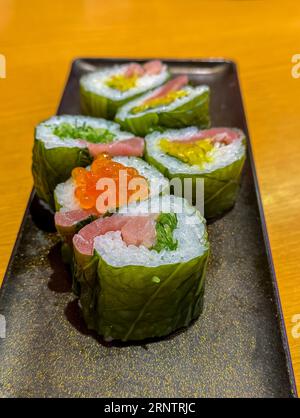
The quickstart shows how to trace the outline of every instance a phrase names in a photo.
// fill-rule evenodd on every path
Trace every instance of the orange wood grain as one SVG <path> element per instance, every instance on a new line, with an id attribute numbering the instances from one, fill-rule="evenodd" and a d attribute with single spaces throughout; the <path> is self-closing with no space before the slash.
<path id="1" fill-rule="evenodd" d="M 300 389 L 300 338 L 292 337 L 292 318 L 300 312 L 300 222 L 299 218 L 300 200 L 300 119 L 299 115 L 300 91 L 300 80 L 291 77 L 291 57 L 300 51 L 300 1 L 277 1 L 121 0 L 100 1 L 94 0 L 55 0 L 51 1 L 23 0 L 0 0 L 0 53 L 5 55 L 7 62 L 7 79 L 0 79 L 0 215 L 2 227 L 0 231 L 0 282 L 6 268 L 32 185 L 30 169 L 34 124 L 55 113 L 72 58 L 80 56 L 157 57 L 227 57 L 238 61 L 242 87 L 275 267 L 298 387 Z"/>

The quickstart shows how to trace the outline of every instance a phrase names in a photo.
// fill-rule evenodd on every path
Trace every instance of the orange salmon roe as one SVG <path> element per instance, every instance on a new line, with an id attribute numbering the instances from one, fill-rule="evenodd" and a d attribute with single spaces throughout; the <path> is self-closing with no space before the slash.
<path id="1" fill-rule="evenodd" d="M 82 209 L 95 209 L 97 212 L 96 205 L 97 198 L 105 191 L 96 189 L 97 182 L 102 178 L 107 178 L 115 180 L 116 190 L 116 207 L 118 207 L 132 201 L 131 196 L 138 190 L 129 190 L 128 185 L 131 180 L 140 178 L 146 181 L 144 177 L 140 175 L 138 171 L 134 168 L 125 166 L 112 160 L 110 156 L 106 154 L 100 154 L 93 162 L 90 170 L 80 167 L 78 167 L 72 170 L 72 177 L 76 183 L 75 192 L 75 196 L 78 200 Z M 120 170 L 123 170 L 124 178 L 127 184 L 127 200 L 125 201 L 119 194 Z M 144 191 L 143 199 L 148 198 L 149 194 L 148 185 L 146 191 Z"/>

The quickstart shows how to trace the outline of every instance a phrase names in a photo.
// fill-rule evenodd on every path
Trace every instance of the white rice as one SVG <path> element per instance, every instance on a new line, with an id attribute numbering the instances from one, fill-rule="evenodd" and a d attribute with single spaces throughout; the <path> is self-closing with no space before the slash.
<path id="1" fill-rule="evenodd" d="M 163 138 L 172 140 L 181 138 L 183 139 L 191 137 L 199 132 L 198 127 L 190 127 L 178 130 L 168 130 L 163 133 L 155 132 L 145 137 L 147 154 L 168 169 L 171 174 L 203 174 L 212 172 L 220 168 L 226 167 L 244 156 L 246 151 L 245 145 L 243 142 L 244 135 L 240 130 L 240 138 L 227 145 L 219 143 L 215 143 L 213 149 L 207 155 L 212 158 L 212 162 L 204 162 L 202 168 L 196 165 L 190 165 L 181 161 L 174 157 L 168 155 L 160 148 L 159 141 Z"/>
<path id="2" fill-rule="evenodd" d="M 126 245 L 122 238 L 120 231 L 114 232 L 109 232 L 94 239 L 94 248 L 97 252 L 109 265 L 117 267 L 122 267 L 126 265 L 132 265 L 152 267 L 168 264 L 172 264 L 186 262 L 202 255 L 208 248 L 208 244 L 206 234 L 205 221 L 194 207 L 190 206 L 186 200 L 179 197 L 165 195 L 165 196 L 153 198 L 154 207 L 158 208 L 170 206 L 168 213 L 173 212 L 177 213 L 178 224 L 173 233 L 173 237 L 178 240 L 178 245 L 176 250 L 163 250 L 159 252 L 147 248 L 143 246 Z M 145 208 L 149 205 L 149 201 L 144 201 L 133 207 L 128 214 L 140 214 L 145 212 Z"/>
<path id="3" fill-rule="evenodd" d="M 152 92 L 148 93 L 138 98 L 127 103 L 121 107 L 118 111 L 116 115 L 116 119 L 125 120 L 130 114 L 130 118 L 141 117 L 142 115 L 155 112 L 155 113 L 159 113 L 168 112 L 173 110 L 179 107 L 192 100 L 196 97 L 200 95 L 209 90 L 209 86 L 204 85 L 195 87 L 187 86 L 180 89 L 188 93 L 186 96 L 180 97 L 173 101 L 171 104 L 158 106 L 154 109 L 149 109 L 139 113 L 135 114 L 130 113 L 133 108 L 140 105 L 154 93 Z"/>
<path id="4" fill-rule="evenodd" d="M 114 140 L 125 140 L 133 137 L 132 133 L 120 131 L 120 127 L 117 123 L 103 119 L 77 115 L 63 115 L 59 116 L 55 116 L 39 124 L 36 129 L 35 139 L 43 142 L 46 149 L 52 149 L 58 147 L 74 147 L 85 148 L 85 144 L 81 142 L 79 138 L 61 138 L 53 133 L 53 129 L 63 123 L 68 123 L 72 125 L 82 126 L 84 124 L 96 128 L 106 129 L 117 136 Z"/>
<path id="5" fill-rule="evenodd" d="M 63 212 L 81 209 L 79 202 L 76 198 L 74 194 L 75 190 L 75 183 L 72 177 L 71 176 L 66 182 L 58 184 L 55 189 L 54 193 L 56 202 L 57 202 L 60 207 L 60 211 Z"/>
<path id="6" fill-rule="evenodd" d="M 149 183 L 149 194 L 151 197 L 168 192 L 169 188 L 169 181 L 155 168 L 150 165 L 140 158 L 134 157 L 127 157 L 114 157 L 113 160 L 122 164 L 125 166 L 135 168 L 139 173 L 141 175 L 147 179 Z M 75 190 L 75 181 L 71 178 L 66 181 L 66 182 L 58 184 L 55 189 L 55 198 L 60 207 L 60 211 L 62 212 L 80 209 L 79 203 L 74 194 Z"/>
<path id="7" fill-rule="evenodd" d="M 162 70 L 159 74 L 147 75 L 148 74 L 138 77 L 135 87 L 123 92 L 117 90 L 109 87 L 106 83 L 112 76 L 124 73 L 124 72 L 128 64 L 111 67 L 84 75 L 80 80 L 81 86 L 86 90 L 96 94 L 116 101 L 123 100 L 157 87 L 165 82 L 170 76 L 165 65 Z"/>

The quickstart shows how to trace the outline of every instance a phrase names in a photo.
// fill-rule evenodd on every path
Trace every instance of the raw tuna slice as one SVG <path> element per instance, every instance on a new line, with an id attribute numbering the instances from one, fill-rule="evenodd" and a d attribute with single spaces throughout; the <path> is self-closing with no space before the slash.
<path id="1" fill-rule="evenodd" d="M 155 220 L 158 215 L 150 215 L 148 216 L 139 216 L 131 217 L 121 229 L 123 239 L 127 245 L 133 245 L 138 246 L 143 245 L 149 249 L 154 244 L 156 236 Z"/>
<path id="2" fill-rule="evenodd" d="M 169 81 L 163 86 L 155 90 L 152 95 L 145 100 L 144 103 L 145 104 L 154 99 L 157 99 L 163 97 L 169 93 L 180 89 L 186 85 L 188 84 L 188 77 L 184 75 L 181 75 Z"/>
<path id="3" fill-rule="evenodd" d="M 144 139 L 139 137 L 134 137 L 129 139 L 113 142 L 108 144 L 96 143 L 98 144 L 86 142 L 89 152 L 92 157 L 96 157 L 98 155 L 102 153 L 106 153 L 112 156 L 129 156 L 142 157 L 144 152 Z"/>
<path id="4" fill-rule="evenodd" d="M 129 216 L 113 215 L 110 217 L 100 218 L 82 228 L 73 238 L 73 248 L 83 255 L 93 255 L 94 238 L 98 236 L 103 235 L 110 231 L 121 231 L 122 237 L 124 241 L 127 245 L 137 245 L 135 246 L 143 245 L 148 248 L 154 245 L 156 234 L 154 219 L 158 216 L 151 213 L 151 215 Z"/>

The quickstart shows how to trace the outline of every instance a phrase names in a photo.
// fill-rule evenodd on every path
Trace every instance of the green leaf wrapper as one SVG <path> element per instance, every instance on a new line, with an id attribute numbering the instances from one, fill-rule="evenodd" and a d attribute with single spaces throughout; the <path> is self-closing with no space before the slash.
<path id="1" fill-rule="evenodd" d="M 109 265 L 97 254 L 92 257 L 85 257 L 75 252 L 74 263 L 74 274 L 80 284 L 81 292 L 80 300 L 84 318 L 89 329 L 95 330 L 106 339 L 117 339 L 125 341 L 165 336 L 177 329 L 188 326 L 192 320 L 197 318 L 202 310 L 205 274 L 209 251 L 208 246 L 202 255 L 187 262 L 150 267 L 136 266 L 113 267 Z"/>
<path id="2" fill-rule="evenodd" d="M 86 217 L 83 219 L 68 226 L 56 225 L 56 227 L 57 231 L 64 242 L 69 243 L 70 243 L 74 235 L 75 234 L 82 228 L 86 225 L 95 220 L 98 216 L 91 214 L 87 211 Z M 57 212 L 60 210 L 60 206 L 57 200 L 55 192 L 54 191 L 55 211 Z"/>
<path id="3" fill-rule="evenodd" d="M 180 128 L 193 125 L 202 128 L 210 127 L 209 106 L 210 91 L 208 90 L 197 96 L 183 105 L 178 107 L 174 110 L 162 112 L 158 112 L 154 109 L 144 114 L 140 115 L 127 114 L 126 119 L 120 119 L 117 114 L 115 120 L 120 124 L 123 129 L 128 130 L 139 136 L 144 136 L 154 130 L 158 130 L 168 128 Z"/>
<path id="4" fill-rule="evenodd" d="M 47 149 L 42 141 L 35 139 L 33 150 L 32 170 L 35 187 L 38 197 L 48 204 L 54 210 L 55 204 L 53 194 L 55 188 L 57 184 L 66 181 L 71 176 L 72 168 L 81 166 L 84 167 L 90 164 L 92 161 L 87 148 L 69 147 L 60 147 Z"/>

